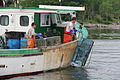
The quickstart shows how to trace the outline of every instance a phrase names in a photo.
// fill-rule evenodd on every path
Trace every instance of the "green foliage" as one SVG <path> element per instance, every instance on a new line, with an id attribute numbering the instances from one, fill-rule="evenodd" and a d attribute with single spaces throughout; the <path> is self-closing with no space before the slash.
<path id="1" fill-rule="evenodd" d="M 101 15 L 97 15 L 99 14 L 95 15 L 95 17 L 94 17 L 96 22 L 101 23 L 103 19 L 102 19 Z"/>
<path id="2" fill-rule="evenodd" d="M 86 11 L 77 13 L 78 18 L 77 16 L 78 21 L 83 22 L 87 21 L 85 22 L 88 23 L 99 23 L 110 24 L 114 22 L 115 20 L 118 21 L 120 20 L 120 0 L 61 0 L 61 4 L 59 1 L 60 0 L 21 0 L 20 5 L 26 7 L 38 7 L 38 5 L 56 5 L 71 6 L 84 6 L 86 7 Z"/>
<path id="3" fill-rule="evenodd" d="M 14 7 L 14 4 L 10 4 L 12 5 L 9 5 L 9 7 Z"/>
<path id="4" fill-rule="evenodd" d="M 54 5 L 59 5 L 59 4 L 58 0 L 25 0 L 20 2 L 21 6 L 28 7 L 38 7 L 38 5 L 51 5 L 49 4 Z"/>

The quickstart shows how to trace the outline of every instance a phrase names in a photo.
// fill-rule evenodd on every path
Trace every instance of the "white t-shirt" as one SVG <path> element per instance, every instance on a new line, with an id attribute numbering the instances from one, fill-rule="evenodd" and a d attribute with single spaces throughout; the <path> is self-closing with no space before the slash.
<path id="1" fill-rule="evenodd" d="M 28 38 L 32 38 L 32 35 L 36 35 L 36 34 L 33 27 L 32 27 L 29 29 L 28 30 L 26 34 L 28 35 Z"/>
<path id="2" fill-rule="evenodd" d="M 71 27 L 76 28 L 76 21 L 74 24 L 71 22 L 69 22 L 66 27 L 66 32 L 70 32 L 71 31 L 70 26 L 73 26 Z"/>

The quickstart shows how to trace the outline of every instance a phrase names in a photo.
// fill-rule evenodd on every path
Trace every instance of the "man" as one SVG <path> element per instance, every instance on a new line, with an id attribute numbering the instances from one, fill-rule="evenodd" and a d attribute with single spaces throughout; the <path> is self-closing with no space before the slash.
<path id="1" fill-rule="evenodd" d="M 76 27 L 76 17 L 73 17 L 71 22 L 68 23 L 66 27 L 66 32 L 70 32 L 72 30 L 74 30 L 72 29 Z"/>
<path id="2" fill-rule="evenodd" d="M 67 24 L 64 34 L 65 32 L 64 37 L 64 43 L 69 42 L 73 40 L 75 40 L 75 36 L 76 30 L 75 32 L 76 26 L 76 17 L 73 17 L 71 22 L 70 22 Z"/>
<path id="3" fill-rule="evenodd" d="M 35 36 L 36 34 L 34 30 L 36 28 L 36 24 L 34 23 L 32 23 L 31 26 L 30 30 L 29 28 L 26 34 L 26 36 L 28 40 L 28 48 L 35 48 Z"/>

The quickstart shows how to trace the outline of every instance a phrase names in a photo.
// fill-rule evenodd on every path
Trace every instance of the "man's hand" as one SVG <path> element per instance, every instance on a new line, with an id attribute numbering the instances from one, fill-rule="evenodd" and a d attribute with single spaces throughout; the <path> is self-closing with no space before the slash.
<path id="1" fill-rule="evenodd" d="M 70 26 L 70 29 L 73 30 L 73 28 L 74 27 Z"/>

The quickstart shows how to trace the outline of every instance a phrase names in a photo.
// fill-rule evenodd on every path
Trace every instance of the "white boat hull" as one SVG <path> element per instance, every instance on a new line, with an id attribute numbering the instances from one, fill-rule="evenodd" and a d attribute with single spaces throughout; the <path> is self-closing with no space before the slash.
<path id="1" fill-rule="evenodd" d="M 77 42 L 78 41 L 74 41 L 69 43 L 68 43 L 57 46 L 51 47 L 46 49 L 44 53 L 43 51 L 43 54 L 35 55 L 19 56 L 17 55 L 13 56 L 9 55 L 9 56 L 0 57 L 0 76 L 12 75 L 17 74 L 28 73 L 41 71 L 45 71 L 59 68 L 64 67 L 66 67 L 70 65 L 72 57 L 73 57 L 74 50 L 76 46 Z"/>

